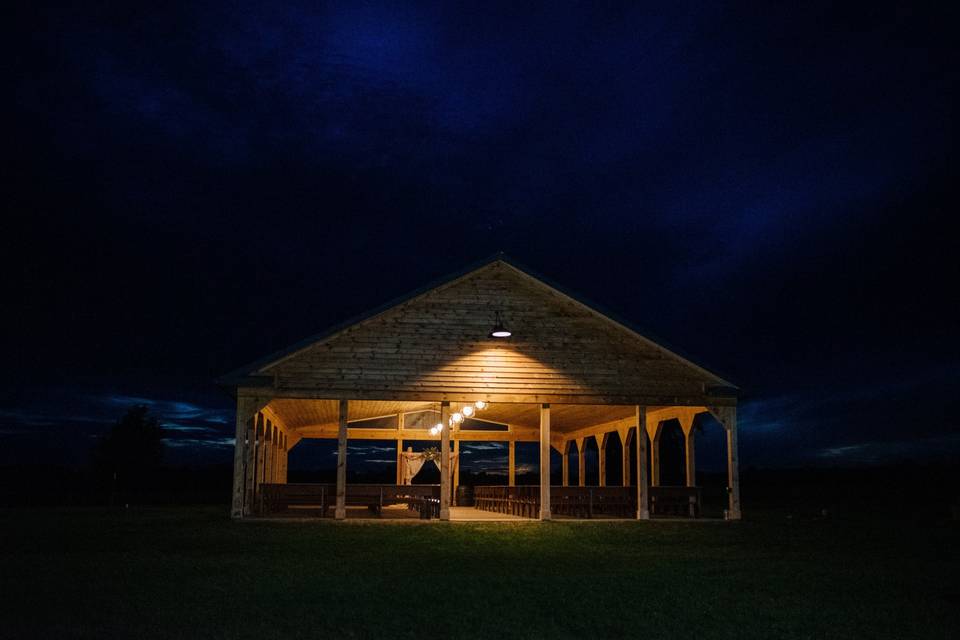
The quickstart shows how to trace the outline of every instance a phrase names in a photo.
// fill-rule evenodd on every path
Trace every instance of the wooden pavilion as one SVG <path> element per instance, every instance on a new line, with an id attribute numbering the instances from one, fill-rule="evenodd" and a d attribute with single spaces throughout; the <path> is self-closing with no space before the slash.
<path id="1" fill-rule="evenodd" d="M 548 520 L 553 513 L 587 516 L 603 512 L 642 519 L 678 498 L 693 511 L 697 499 L 693 419 L 699 413 L 710 412 L 725 429 L 727 448 L 727 519 L 740 519 L 737 455 L 736 387 L 528 272 L 500 255 L 364 316 L 225 376 L 220 382 L 235 392 L 237 403 L 232 515 L 236 518 L 311 506 L 344 519 L 348 506 L 367 506 L 374 510 L 401 502 L 427 516 L 450 519 L 452 494 L 460 472 L 451 465 L 463 441 L 498 441 L 508 443 L 509 474 L 507 487 L 475 487 L 476 508 Z M 396 485 L 347 485 L 347 440 L 395 440 L 398 464 Z M 337 439 L 338 459 L 336 485 L 287 484 L 287 454 L 303 438 Z M 685 438 L 686 487 L 661 488 L 659 455 L 661 424 L 678 418 Z M 408 485 L 402 483 L 403 442 L 433 440 L 439 445 L 440 485 Z M 539 486 L 515 485 L 516 442 L 539 442 Z M 622 443 L 622 482 L 616 487 L 605 486 L 606 445 L 614 437 Z M 584 487 L 584 441 L 596 439 L 600 472 L 597 487 Z M 579 457 L 579 487 L 567 486 L 567 454 L 575 444 Z M 563 482 L 550 487 L 550 447 L 563 454 Z M 510 337 L 494 337 L 493 324 L 505 326 Z M 635 478 L 631 479 L 631 441 L 635 438 Z M 501 428 L 479 428 L 485 420 Z"/>

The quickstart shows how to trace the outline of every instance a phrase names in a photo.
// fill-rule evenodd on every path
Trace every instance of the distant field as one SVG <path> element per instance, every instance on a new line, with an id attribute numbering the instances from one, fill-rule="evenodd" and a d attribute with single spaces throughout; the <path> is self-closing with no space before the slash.
<path id="1" fill-rule="evenodd" d="M 0 637 L 95 638 L 315 638 L 364 637 L 439 639 L 448 637 L 825 638 L 960 638 L 960 526 L 945 521 L 800 521 L 756 513 L 742 523 L 693 522 L 498 524 L 369 524 L 321 522 L 231 522 L 220 508 L 165 508 L 120 513 L 94 509 L 0 510 Z"/>

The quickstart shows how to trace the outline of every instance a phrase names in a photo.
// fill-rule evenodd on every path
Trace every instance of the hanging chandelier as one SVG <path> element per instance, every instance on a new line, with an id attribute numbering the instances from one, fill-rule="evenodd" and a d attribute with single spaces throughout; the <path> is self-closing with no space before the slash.
<path id="1" fill-rule="evenodd" d="M 488 407 L 488 403 L 482 400 L 479 400 L 473 403 L 465 405 L 459 411 L 452 413 L 447 422 L 451 428 L 462 423 L 465 419 L 473 416 L 479 411 L 481 411 Z M 430 428 L 429 432 L 431 436 L 436 436 L 440 434 L 444 427 L 443 422 L 439 422 Z"/>

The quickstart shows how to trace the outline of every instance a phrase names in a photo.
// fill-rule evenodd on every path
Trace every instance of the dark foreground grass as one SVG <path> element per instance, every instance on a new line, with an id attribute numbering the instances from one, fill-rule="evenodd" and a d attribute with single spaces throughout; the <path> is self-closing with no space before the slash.
<path id="1" fill-rule="evenodd" d="M 958 527 L 948 522 L 858 521 L 791 521 L 771 515 L 734 524 L 702 522 L 475 524 L 284 522 L 231 522 L 220 509 L 171 508 L 120 513 L 101 510 L 21 510 L 0 512 L 0 612 L 0 636 L 66 638 L 307 638 L 372 637 L 405 638 L 490 637 L 864 638 L 959 637 Z"/>

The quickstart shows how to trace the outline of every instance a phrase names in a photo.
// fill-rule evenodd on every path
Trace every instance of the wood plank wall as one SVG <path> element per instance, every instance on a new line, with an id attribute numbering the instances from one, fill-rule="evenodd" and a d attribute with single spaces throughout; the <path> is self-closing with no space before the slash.
<path id="1" fill-rule="evenodd" d="M 494 263 L 452 284 L 434 290 L 260 370 L 261 374 L 272 376 L 277 395 L 342 394 L 354 398 L 373 397 L 393 399 L 482 397 L 510 401 L 605 403 L 638 397 L 661 398 L 676 403 L 703 403 L 705 387 L 718 379 L 658 348 L 501 263 Z M 504 322 L 515 334 L 505 341 L 487 337 L 497 309 L 502 312 Z"/>

